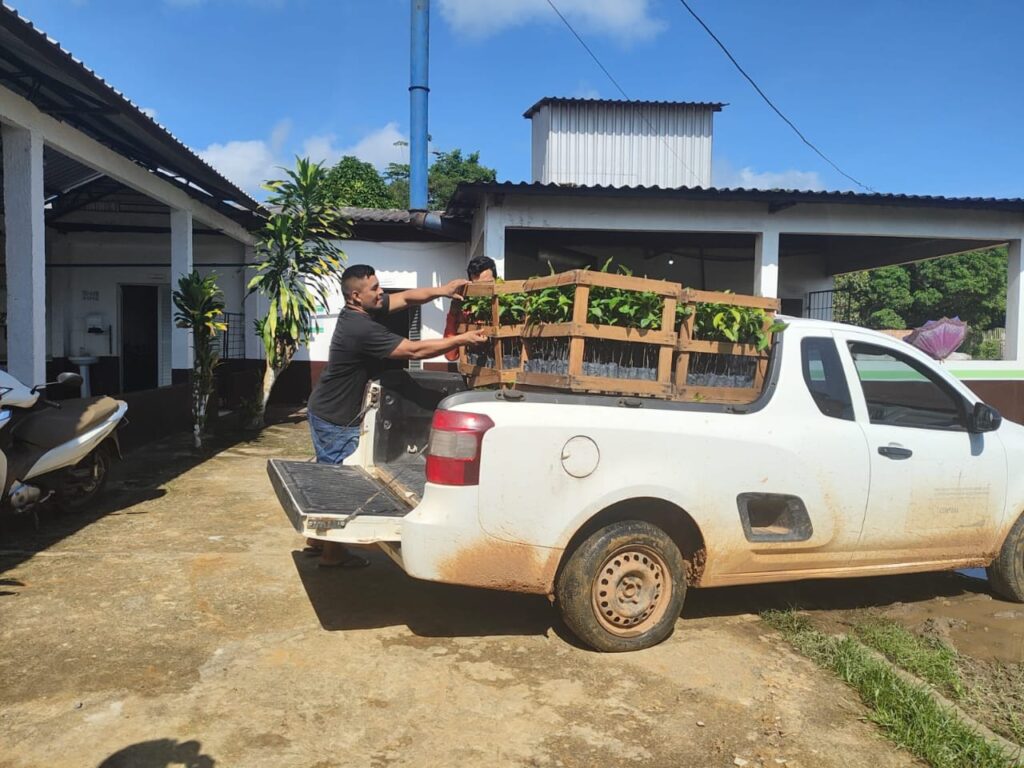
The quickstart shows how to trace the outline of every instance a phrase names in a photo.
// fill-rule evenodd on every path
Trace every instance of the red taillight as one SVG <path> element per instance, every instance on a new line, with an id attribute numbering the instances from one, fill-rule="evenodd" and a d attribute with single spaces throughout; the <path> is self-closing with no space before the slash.
<path id="1" fill-rule="evenodd" d="M 439 410 L 434 413 L 428 448 L 426 467 L 426 480 L 430 483 L 461 486 L 477 485 L 479 481 L 481 447 L 484 433 L 495 425 L 487 415 L 448 410 Z"/>

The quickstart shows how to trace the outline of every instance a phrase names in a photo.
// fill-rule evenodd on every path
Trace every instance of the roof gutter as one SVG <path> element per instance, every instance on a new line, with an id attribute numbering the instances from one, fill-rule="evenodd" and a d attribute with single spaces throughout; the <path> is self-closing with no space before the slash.
<path id="1" fill-rule="evenodd" d="M 410 211 L 410 223 L 416 228 L 454 240 L 468 241 L 470 232 L 469 226 L 442 217 L 439 212 L 419 211 Z"/>

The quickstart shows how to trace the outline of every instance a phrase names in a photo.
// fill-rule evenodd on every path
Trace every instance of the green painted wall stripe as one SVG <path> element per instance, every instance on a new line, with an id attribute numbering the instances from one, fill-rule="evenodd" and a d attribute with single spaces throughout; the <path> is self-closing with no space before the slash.
<path id="1" fill-rule="evenodd" d="M 950 373 L 960 380 L 1024 380 L 1024 370 L 960 370 L 950 369 Z"/>

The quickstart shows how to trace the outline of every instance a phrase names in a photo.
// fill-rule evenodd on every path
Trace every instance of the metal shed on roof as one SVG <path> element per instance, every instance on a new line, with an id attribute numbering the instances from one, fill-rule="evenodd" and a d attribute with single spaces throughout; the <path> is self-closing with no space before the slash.
<path id="1" fill-rule="evenodd" d="M 532 122 L 532 178 L 534 182 L 620 187 L 643 185 L 666 187 L 690 186 L 707 187 L 711 182 L 713 116 L 724 106 L 718 102 L 631 101 L 604 99 L 571 99 L 546 97 L 523 113 Z"/>

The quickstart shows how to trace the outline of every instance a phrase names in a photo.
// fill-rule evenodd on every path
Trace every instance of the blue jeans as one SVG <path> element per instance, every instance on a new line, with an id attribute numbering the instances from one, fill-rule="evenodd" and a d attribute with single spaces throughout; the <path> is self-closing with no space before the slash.
<path id="1" fill-rule="evenodd" d="M 318 463 L 331 464 L 340 464 L 349 456 L 354 453 L 358 445 L 360 434 L 360 426 L 343 427 L 324 420 L 309 411 L 308 416 L 313 445 Z"/>

